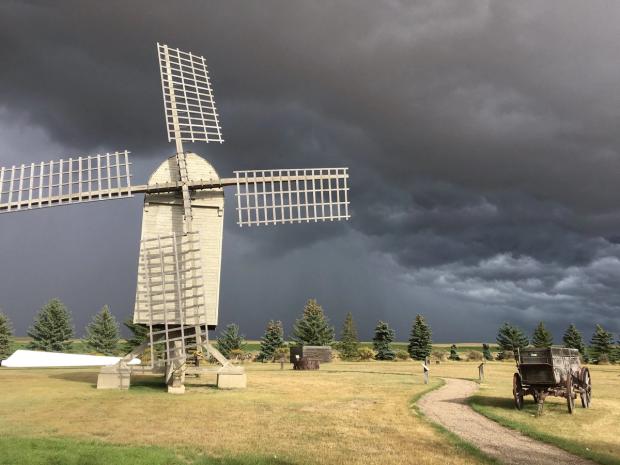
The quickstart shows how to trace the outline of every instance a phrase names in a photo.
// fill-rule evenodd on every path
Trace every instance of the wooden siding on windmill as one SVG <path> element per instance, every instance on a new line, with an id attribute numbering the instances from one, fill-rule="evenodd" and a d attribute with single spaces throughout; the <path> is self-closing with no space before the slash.
<path id="1" fill-rule="evenodd" d="M 218 325 L 218 314 L 223 224 L 224 192 L 220 187 L 208 190 L 192 192 L 192 228 L 199 236 L 201 274 L 204 283 L 205 307 L 200 317 L 192 316 L 183 321 L 178 318 L 168 318 L 168 324 L 197 324 Z M 182 197 L 180 193 L 164 193 L 146 194 L 144 202 L 141 239 L 145 239 L 168 235 L 175 233 L 180 236 L 184 233 L 183 213 L 184 213 Z M 218 179 L 217 173 L 207 161 L 195 154 L 191 153 L 186 155 L 189 181 Z M 178 181 L 179 175 L 176 161 L 174 156 L 162 163 L 149 180 L 148 185 L 162 184 Z M 146 291 L 139 281 L 136 292 L 136 301 L 134 316 L 134 323 L 150 324 L 148 303 L 145 298 Z M 155 324 L 161 324 L 165 321 L 151 321 Z M 139 273 L 143 265 L 140 258 Z M 141 258 L 143 251 L 141 246 Z"/>

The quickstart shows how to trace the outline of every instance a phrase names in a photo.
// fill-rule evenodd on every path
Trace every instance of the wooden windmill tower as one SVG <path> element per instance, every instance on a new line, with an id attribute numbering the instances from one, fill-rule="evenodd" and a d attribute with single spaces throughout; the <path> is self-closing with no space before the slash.
<path id="1" fill-rule="evenodd" d="M 34 163 L 0 169 L 0 212 L 12 212 L 91 201 L 126 198 L 144 192 L 144 202 L 134 322 L 149 326 L 149 340 L 129 353 L 116 366 L 103 368 L 98 383 L 99 388 L 127 388 L 131 372 L 163 372 L 170 392 L 183 392 L 188 353 L 209 354 L 219 362 L 218 387 L 245 387 L 244 369 L 233 365 L 209 343 L 208 330 L 217 327 L 224 207 L 224 186 L 235 186 L 238 226 L 268 225 L 349 219 L 348 168 L 290 169 L 235 171 L 233 177 L 221 179 L 211 164 L 196 154 L 184 151 L 183 142 L 223 142 L 205 58 L 157 43 L 168 139 L 176 143 L 176 153 L 157 168 L 145 185 L 132 185 L 128 151 Z M 143 362 L 141 366 L 128 365 L 129 360 L 142 355 Z M 208 369 L 192 367 L 193 371 Z"/>

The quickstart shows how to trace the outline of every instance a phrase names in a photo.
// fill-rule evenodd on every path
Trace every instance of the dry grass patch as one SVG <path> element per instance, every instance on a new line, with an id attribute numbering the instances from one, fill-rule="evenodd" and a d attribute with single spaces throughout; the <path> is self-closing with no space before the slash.
<path id="1" fill-rule="evenodd" d="M 127 392 L 95 390 L 96 371 L 83 369 L 13 370 L 0 368 L 0 435 L 43 436 L 61 436 L 87 440 L 96 439 L 118 444 L 180 446 L 217 456 L 244 454 L 275 456 L 295 463 L 310 464 L 473 464 L 482 463 L 475 455 L 466 453 L 410 410 L 410 398 L 425 390 L 418 364 L 413 362 L 382 362 L 354 363 L 337 362 L 323 365 L 319 372 L 280 371 L 279 364 L 248 364 L 248 389 L 240 391 L 221 391 L 208 387 L 190 386 L 185 396 L 170 396 L 155 382 L 147 377 L 141 379 Z"/>
<path id="2" fill-rule="evenodd" d="M 516 369 L 514 362 L 489 362 L 485 368 L 485 382 L 481 385 L 481 389 L 472 401 L 472 406 L 478 411 L 503 424 L 520 430 L 533 437 L 554 443 L 574 453 L 591 458 L 605 464 L 620 464 L 620 367 L 611 365 L 603 366 L 590 365 L 593 385 L 593 403 L 591 409 L 583 409 L 578 398 L 576 403 L 577 407 L 572 416 L 567 413 L 566 400 L 562 398 L 548 397 L 545 403 L 545 411 L 542 417 L 535 417 L 536 409 L 531 396 L 526 397 L 524 410 L 519 411 L 514 408 L 512 393 L 512 376 Z M 432 367 L 432 375 L 440 376 L 477 379 L 479 362 L 446 362 Z"/>

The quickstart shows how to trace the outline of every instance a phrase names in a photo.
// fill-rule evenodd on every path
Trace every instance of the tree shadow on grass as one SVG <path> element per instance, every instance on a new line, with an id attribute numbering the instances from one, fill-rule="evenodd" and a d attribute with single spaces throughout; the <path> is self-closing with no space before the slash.
<path id="1" fill-rule="evenodd" d="M 514 409 L 514 399 L 505 397 L 483 396 L 475 395 L 470 398 L 469 403 L 484 407 L 493 407 L 505 409 Z"/>
<path id="2" fill-rule="evenodd" d="M 90 371 L 86 372 L 82 371 L 71 371 L 50 375 L 50 378 L 86 384 L 88 384 L 95 390 L 97 386 L 98 371 Z M 164 391 L 166 387 L 162 376 L 140 375 L 132 375 L 131 380 L 130 389 L 160 391 Z"/>
<path id="3" fill-rule="evenodd" d="M 87 371 L 89 372 L 81 371 L 71 371 L 55 374 L 49 375 L 50 378 L 82 383 L 95 385 L 96 387 L 97 381 L 98 371 Z"/>

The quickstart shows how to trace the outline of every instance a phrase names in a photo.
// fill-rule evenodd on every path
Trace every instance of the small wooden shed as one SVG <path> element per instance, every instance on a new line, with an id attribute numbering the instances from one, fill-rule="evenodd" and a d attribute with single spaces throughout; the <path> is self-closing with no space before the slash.
<path id="1" fill-rule="evenodd" d="M 294 346 L 290 348 L 290 363 L 294 363 L 302 358 L 317 360 L 322 363 L 327 363 L 331 362 L 332 356 L 332 350 L 330 346 Z"/>

